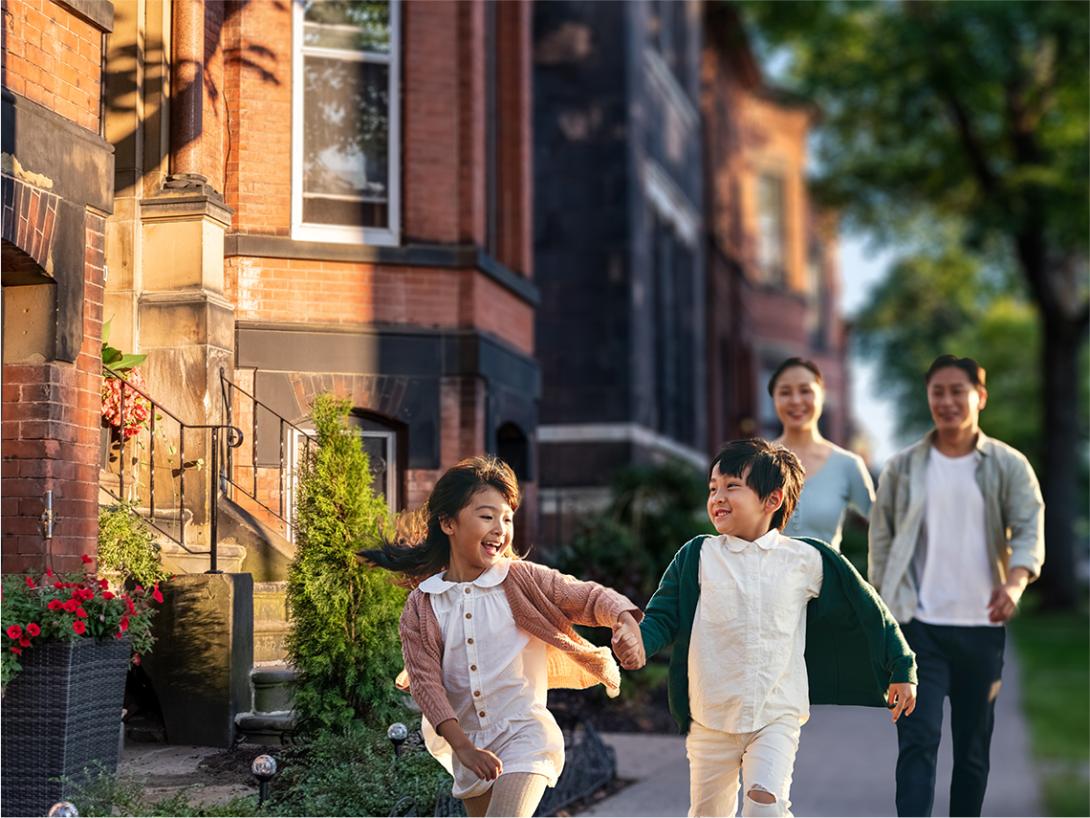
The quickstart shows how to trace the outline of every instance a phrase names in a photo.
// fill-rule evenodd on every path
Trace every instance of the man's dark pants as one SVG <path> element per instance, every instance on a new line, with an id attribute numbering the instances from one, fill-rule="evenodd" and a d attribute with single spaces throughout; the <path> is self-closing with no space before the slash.
<path id="1" fill-rule="evenodd" d="M 994 708 L 1000 685 L 1005 638 L 1005 627 L 972 627 L 932 625 L 913 620 L 902 627 L 903 634 L 916 655 L 918 671 L 917 705 L 911 716 L 900 718 L 897 723 L 899 751 L 896 773 L 896 803 L 898 816 L 930 816 L 933 807 L 937 755 L 940 741 L 944 698 L 950 697 L 954 762 L 950 793 L 950 816 L 980 816 L 988 776 L 990 743 L 994 722 Z"/>

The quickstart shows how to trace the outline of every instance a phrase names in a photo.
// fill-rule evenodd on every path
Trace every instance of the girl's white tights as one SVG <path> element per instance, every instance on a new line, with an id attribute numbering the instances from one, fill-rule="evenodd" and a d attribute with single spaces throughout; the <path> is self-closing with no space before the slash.
<path id="1" fill-rule="evenodd" d="M 479 796 L 463 799 L 468 818 L 480 818 L 486 816 L 504 816 L 508 818 L 530 818 L 534 813 L 544 793 L 547 783 L 546 777 L 536 773 L 517 772 L 500 775 L 490 790 Z"/>

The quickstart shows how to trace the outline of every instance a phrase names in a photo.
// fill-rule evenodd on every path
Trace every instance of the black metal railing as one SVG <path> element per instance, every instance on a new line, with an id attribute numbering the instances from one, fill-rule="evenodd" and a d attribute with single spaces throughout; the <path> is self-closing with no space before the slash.
<path id="1" fill-rule="evenodd" d="M 209 573 L 218 573 L 218 497 L 225 483 L 226 473 L 224 466 L 230 459 L 230 452 L 241 445 L 244 437 L 241 429 L 230 424 L 189 424 L 155 400 L 145 391 L 129 382 L 124 375 L 104 365 L 104 378 L 118 381 L 118 404 L 114 423 L 107 427 L 116 440 L 112 440 L 104 453 L 103 469 L 114 475 L 112 451 L 116 448 L 117 491 L 107 483 L 99 487 L 119 502 L 131 503 L 137 513 L 153 528 L 191 555 L 207 554 L 210 559 Z M 210 543 L 209 551 L 195 551 L 187 544 L 186 523 L 193 515 L 193 509 L 187 505 L 187 472 L 203 472 L 203 458 L 186 460 L 187 441 L 191 455 L 195 448 L 193 438 L 196 434 L 201 436 L 199 451 L 204 451 L 203 443 L 210 435 L 208 491 L 201 491 L 202 500 L 206 498 Z M 169 473 L 171 502 L 164 505 L 161 473 L 165 470 Z M 167 525 L 166 519 L 172 519 L 176 525 Z"/>
<path id="2" fill-rule="evenodd" d="M 228 378 L 222 367 L 220 371 L 221 389 L 228 423 L 248 421 L 250 429 L 248 453 L 240 451 L 238 459 L 230 448 L 227 453 L 226 479 L 233 500 L 237 500 L 236 492 L 240 492 L 280 522 L 286 539 L 293 540 L 297 519 L 295 513 L 295 473 L 299 464 L 310 459 L 313 432 L 303 429 L 290 421 L 266 403 Z M 264 484 L 275 486 L 275 500 L 259 486 L 259 472 L 262 468 L 275 472 L 275 479 Z M 297 445 L 303 445 L 302 459 L 296 449 Z"/>

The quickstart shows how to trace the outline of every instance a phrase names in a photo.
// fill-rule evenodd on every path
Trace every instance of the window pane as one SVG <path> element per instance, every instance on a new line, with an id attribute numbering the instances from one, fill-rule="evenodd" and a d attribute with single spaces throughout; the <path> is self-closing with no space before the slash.
<path id="1" fill-rule="evenodd" d="M 376 227 L 387 227 L 389 110 L 388 87 L 389 69 L 386 65 L 330 58 L 306 56 L 304 61 L 303 222 L 312 223 L 357 225 Z"/>
<path id="2" fill-rule="evenodd" d="M 389 444 L 389 438 L 385 436 L 373 436 L 364 434 L 362 438 L 362 445 L 369 458 L 369 465 L 372 475 L 372 490 L 375 496 L 382 496 L 388 503 L 392 500 L 387 495 L 387 479 L 390 459 Z"/>
<path id="3" fill-rule="evenodd" d="M 758 184 L 758 262 L 764 276 L 771 282 L 782 283 L 785 278 L 785 234 L 785 204 L 783 180 L 778 176 L 767 174 L 759 177 Z"/>
<path id="4" fill-rule="evenodd" d="M 370 0 L 308 0 L 304 14 L 304 45 L 309 46 L 384 53 L 390 53 L 390 15 L 389 2 Z"/>

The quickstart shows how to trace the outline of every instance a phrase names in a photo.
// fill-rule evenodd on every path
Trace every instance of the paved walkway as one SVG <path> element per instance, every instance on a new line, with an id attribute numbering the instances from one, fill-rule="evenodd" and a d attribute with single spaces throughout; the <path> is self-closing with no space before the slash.
<path id="1" fill-rule="evenodd" d="M 869 708 L 815 707 L 809 722 L 803 727 L 792 792 L 792 811 L 799 816 L 894 816 L 894 773 L 896 757 L 896 730 L 883 710 Z M 629 734 L 606 734 L 605 740 L 617 749 L 619 775 L 637 782 L 613 796 L 598 803 L 582 814 L 590 816 L 684 816 L 688 808 L 688 771 L 683 738 L 676 736 Z M 991 748 L 991 773 L 983 810 L 984 816 L 1025 816 L 1042 815 L 1039 790 L 1031 761 L 1027 727 L 1019 706 L 1020 695 L 1016 657 L 1008 640 L 1003 692 L 998 699 L 996 725 Z M 935 816 L 949 815 L 948 790 L 952 763 L 948 708 L 940 754 L 934 811 Z"/>

